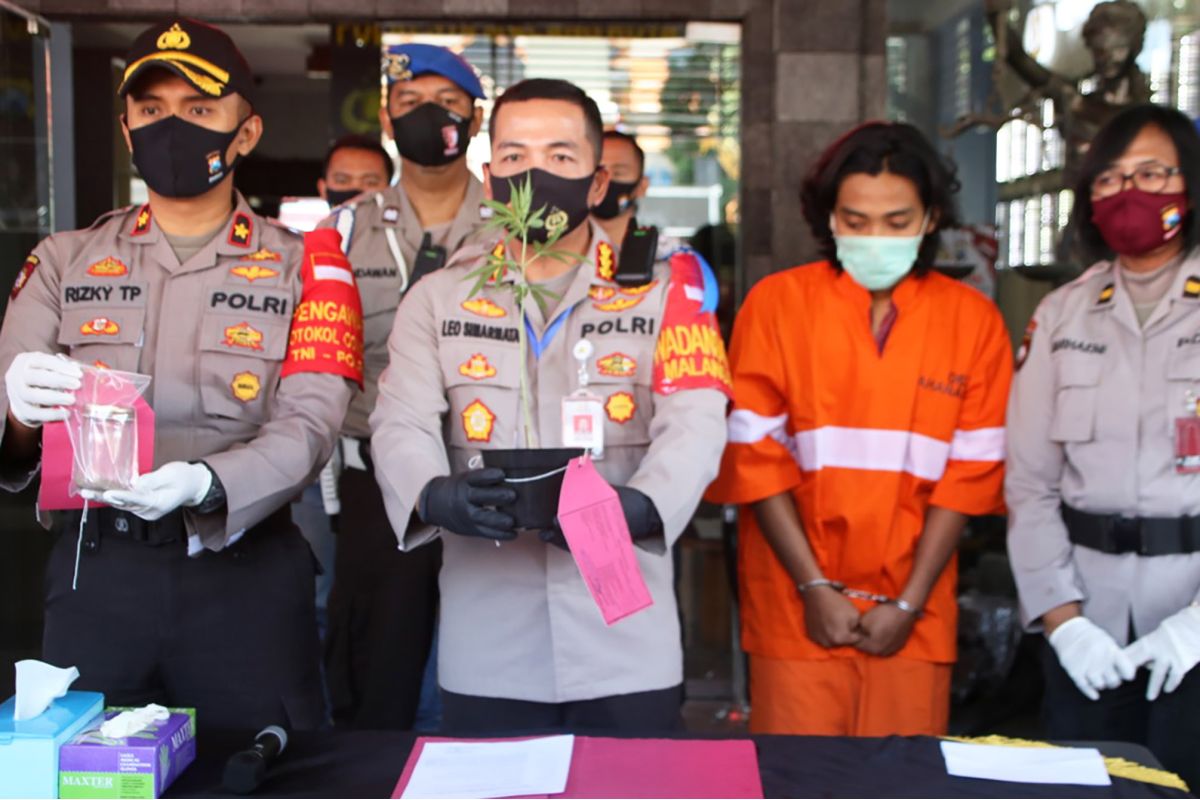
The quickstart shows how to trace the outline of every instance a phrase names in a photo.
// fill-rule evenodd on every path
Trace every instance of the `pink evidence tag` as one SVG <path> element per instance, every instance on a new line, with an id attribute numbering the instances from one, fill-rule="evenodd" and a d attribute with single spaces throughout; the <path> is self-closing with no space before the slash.
<path id="1" fill-rule="evenodd" d="M 564 476 L 558 507 L 558 519 L 577 566 L 606 624 L 611 625 L 652 605 L 654 601 L 643 578 L 625 518 L 616 492 L 596 470 L 592 460 L 585 455 L 571 460 Z"/>
<path id="2" fill-rule="evenodd" d="M 1177 473 L 1187 474 L 1200 472 L 1200 417 L 1194 416 L 1175 418 L 1175 464 Z"/>

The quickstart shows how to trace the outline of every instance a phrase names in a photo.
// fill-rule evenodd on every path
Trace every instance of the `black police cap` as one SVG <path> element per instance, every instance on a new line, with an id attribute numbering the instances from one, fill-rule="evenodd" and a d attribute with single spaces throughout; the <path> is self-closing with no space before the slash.
<path id="1" fill-rule="evenodd" d="M 252 74 L 246 61 L 230 37 L 218 28 L 190 18 L 177 18 L 152 26 L 138 36 L 127 55 L 125 72 L 118 93 L 125 97 L 139 76 L 147 70 L 157 68 L 167 69 L 187 82 L 204 95 L 219 98 L 236 93 L 249 100 L 253 84 Z"/>

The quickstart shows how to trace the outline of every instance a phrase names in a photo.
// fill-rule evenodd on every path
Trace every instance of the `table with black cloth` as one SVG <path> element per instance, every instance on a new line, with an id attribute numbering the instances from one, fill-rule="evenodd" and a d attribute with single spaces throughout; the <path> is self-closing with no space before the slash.
<path id="1" fill-rule="evenodd" d="M 765 797 L 1010 797 L 1021 798 L 1064 797 L 1188 797 L 1182 791 L 1113 776 L 1110 787 L 1055 786 L 957 778 L 947 775 L 937 739 L 928 737 L 851 738 L 839 737 L 754 736 Z M 286 752 L 279 758 L 255 797 L 390 798 L 418 734 L 407 732 L 371 731 L 320 731 L 292 733 Z M 253 744 L 253 732 L 211 731 L 199 731 L 197 759 L 167 791 L 166 797 L 230 797 L 221 787 L 224 764 L 230 755 Z M 1107 756 L 1118 756 L 1151 768 L 1159 765 L 1146 748 L 1124 743 L 1092 743 Z M 681 738 L 678 733 L 661 736 L 649 732 L 633 738 Z"/>

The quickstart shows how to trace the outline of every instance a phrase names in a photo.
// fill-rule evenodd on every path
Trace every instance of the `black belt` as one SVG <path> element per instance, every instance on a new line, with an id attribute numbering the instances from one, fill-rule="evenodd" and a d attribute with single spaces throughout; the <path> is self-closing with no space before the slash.
<path id="1" fill-rule="evenodd" d="M 110 507 L 90 508 L 84 532 L 84 544 L 97 543 L 102 536 L 114 536 L 131 539 L 153 547 L 186 540 L 188 536 L 182 510 L 176 510 L 155 521 L 145 521 L 131 513 Z M 290 507 L 285 505 L 254 526 L 252 530 L 285 528 L 291 525 Z M 64 515 L 63 530 L 73 535 L 78 531 L 82 512 L 74 511 Z"/>
<path id="2" fill-rule="evenodd" d="M 1190 553 L 1200 551 L 1200 517 L 1156 518 L 1138 518 L 1109 514 L 1095 514 L 1074 509 L 1064 504 L 1061 508 L 1062 517 L 1068 531 L 1069 540 L 1075 544 L 1109 554 L 1137 553 L 1144 556 L 1153 556 Z"/>

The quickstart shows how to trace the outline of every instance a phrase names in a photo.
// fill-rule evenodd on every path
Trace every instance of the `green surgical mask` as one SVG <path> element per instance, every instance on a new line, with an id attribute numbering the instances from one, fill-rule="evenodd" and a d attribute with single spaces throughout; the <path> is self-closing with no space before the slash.
<path id="1" fill-rule="evenodd" d="M 927 212 L 919 233 L 914 236 L 850 236 L 834 234 L 838 261 L 854 281 L 866 289 L 876 291 L 893 287 L 910 271 L 915 263 L 928 225 L 929 217 Z M 834 232 L 835 222 L 831 214 L 830 229 Z"/>

